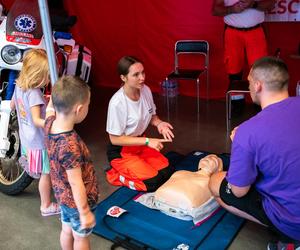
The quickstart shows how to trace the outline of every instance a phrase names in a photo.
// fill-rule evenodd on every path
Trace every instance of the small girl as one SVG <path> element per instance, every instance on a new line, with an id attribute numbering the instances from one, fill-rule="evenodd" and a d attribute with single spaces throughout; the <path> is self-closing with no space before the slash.
<path id="1" fill-rule="evenodd" d="M 60 213 L 60 209 L 57 203 L 51 202 L 51 182 L 49 172 L 50 170 L 47 152 L 44 142 L 44 135 L 45 113 L 46 105 L 41 88 L 45 87 L 49 82 L 49 70 L 46 51 L 40 49 L 32 49 L 25 53 L 23 60 L 23 66 L 19 75 L 16 81 L 16 85 L 11 104 L 12 108 L 16 107 L 19 127 L 19 134 L 21 142 L 21 154 L 20 163 L 22 162 L 22 158 L 27 157 L 27 163 L 25 169 L 29 175 L 35 178 L 40 177 L 39 184 L 39 191 L 41 200 L 41 204 L 40 208 L 42 216 L 48 216 Z"/>

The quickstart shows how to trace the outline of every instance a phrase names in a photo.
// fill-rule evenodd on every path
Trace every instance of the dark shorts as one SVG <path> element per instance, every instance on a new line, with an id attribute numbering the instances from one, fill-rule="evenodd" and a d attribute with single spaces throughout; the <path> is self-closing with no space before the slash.
<path id="1" fill-rule="evenodd" d="M 259 192 L 255 188 L 251 188 L 248 193 L 244 197 L 238 198 L 231 192 L 231 188 L 229 183 L 227 181 L 225 177 L 220 185 L 220 189 L 219 191 L 221 200 L 228 205 L 236 208 L 252 216 L 271 229 L 274 233 L 278 235 L 279 239 L 284 242 L 293 242 L 294 240 L 290 238 L 277 229 L 269 219 L 266 214 L 263 207 L 262 202 L 262 198 Z"/>

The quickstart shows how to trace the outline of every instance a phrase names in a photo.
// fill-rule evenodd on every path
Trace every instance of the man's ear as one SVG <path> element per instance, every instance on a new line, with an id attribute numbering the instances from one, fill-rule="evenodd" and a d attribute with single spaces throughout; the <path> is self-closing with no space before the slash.
<path id="1" fill-rule="evenodd" d="M 263 85 L 262 81 L 258 80 L 254 82 L 254 87 L 255 93 L 260 93 L 262 91 L 263 87 Z"/>

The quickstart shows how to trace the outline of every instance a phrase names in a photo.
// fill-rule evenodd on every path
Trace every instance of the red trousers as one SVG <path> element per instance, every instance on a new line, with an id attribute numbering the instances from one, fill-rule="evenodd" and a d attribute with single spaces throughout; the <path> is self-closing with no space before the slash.
<path id="1" fill-rule="evenodd" d="M 225 29 L 224 40 L 224 48 L 225 46 L 224 60 L 226 68 L 228 74 L 235 74 L 240 73 L 243 69 L 245 61 L 246 57 L 250 68 L 256 60 L 267 55 L 267 45 L 265 35 L 262 27 L 254 28 L 256 29 L 246 31 L 233 29 L 233 28 L 228 27 Z"/>
<path id="2" fill-rule="evenodd" d="M 115 158 L 110 161 L 111 168 L 106 173 L 108 182 L 114 185 L 126 186 L 132 189 L 143 191 L 154 191 L 169 178 L 172 173 L 171 168 L 170 170 L 168 159 L 159 152 L 153 149 L 146 146 L 125 146 L 121 148 L 119 156 Z"/>

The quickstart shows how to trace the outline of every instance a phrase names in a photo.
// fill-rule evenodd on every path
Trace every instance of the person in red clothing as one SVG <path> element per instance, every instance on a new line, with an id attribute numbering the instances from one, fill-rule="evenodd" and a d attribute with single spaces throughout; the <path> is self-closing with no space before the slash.
<path id="1" fill-rule="evenodd" d="M 265 35 L 262 26 L 265 16 L 264 12 L 273 8 L 276 0 L 213 0 L 212 13 L 215 16 L 223 16 L 225 25 L 224 38 L 224 61 L 229 80 L 229 89 L 234 88 L 234 81 L 242 80 L 244 64 L 247 58 L 249 69 L 257 59 L 268 55 L 267 44 Z M 244 103 L 244 95 L 236 95 L 232 97 L 234 113 L 239 113 Z"/>
<path id="2" fill-rule="evenodd" d="M 145 83 L 145 74 L 143 64 L 137 58 L 126 56 L 121 58 L 118 64 L 118 72 L 123 83 L 122 87 L 115 93 L 109 102 L 106 131 L 108 132 L 110 141 L 107 152 L 108 159 L 110 163 L 110 168 L 106 170 L 106 174 L 108 182 L 114 185 L 126 186 L 132 189 L 146 191 L 154 191 L 171 176 L 172 171 L 167 158 L 162 155 L 159 151 L 163 149 L 163 143 L 167 142 L 171 142 L 174 137 L 171 124 L 163 121 L 158 117 L 150 88 Z M 145 131 L 150 123 L 155 126 L 163 138 L 149 138 L 144 136 Z"/>

